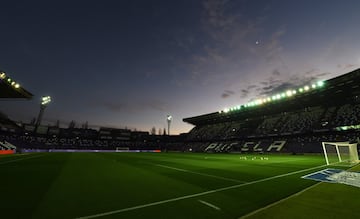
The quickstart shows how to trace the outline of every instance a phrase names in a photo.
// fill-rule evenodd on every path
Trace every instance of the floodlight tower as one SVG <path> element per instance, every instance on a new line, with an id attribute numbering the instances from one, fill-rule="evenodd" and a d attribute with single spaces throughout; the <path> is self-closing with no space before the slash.
<path id="1" fill-rule="evenodd" d="M 167 119 L 168 129 L 168 135 L 170 135 L 170 125 L 172 120 L 172 116 L 171 115 L 167 115 Z"/>
<path id="2" fill-rule="evenodd" d="M 38 117 L 36 123 L 36 129 L 39 125 L 40 126 L 43 115 L 45 110 L 47 106 L 51 101 L 51 97 L 49 96 L 43 96 L 41 99 L 40 109 Z"/>

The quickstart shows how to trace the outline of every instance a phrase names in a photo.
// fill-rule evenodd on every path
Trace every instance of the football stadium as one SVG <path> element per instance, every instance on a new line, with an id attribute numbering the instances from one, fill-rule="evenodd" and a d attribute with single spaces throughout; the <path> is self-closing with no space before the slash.
<path id="1" fill-rule="evenodd" d="M 324 81 L 318 81 L 247 103 L 207 114 L 182 119 L 195 126 L 190 132 L 180 135 L 151 135 L 147 132 L 102 127 L 98 130 L 89 128 L 85 124 L 82 128 L 41 125 L 42 115 L 51 98 L 43 97 L 38 121 L 27 124 L 19 124 L 0 113 L 0 171 L 1 193 L 0 198 L 1 218 L 155 218 L 355 218 L 359 216 L 360 174 L 358 147 L 360 132 L 360 69 Z M 1 98 L 20 98 L 31 99 L 33 95 L 1 71 Z"/>

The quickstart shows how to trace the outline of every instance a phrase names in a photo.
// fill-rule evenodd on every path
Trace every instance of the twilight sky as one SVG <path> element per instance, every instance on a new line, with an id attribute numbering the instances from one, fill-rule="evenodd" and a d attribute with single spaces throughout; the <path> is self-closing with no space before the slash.
<path id="1" fill-rule="evenodd" d="M 13 119 L 28 122 L 37 115 L 41 96 L 50 95 L 53 100 L 45 112 L 44 124 L 59 120 L 66 123 L 74 119 L 78 124 L 88 121 L 90 125 L 133 128 L 148 132 L 154 125 L 157 129 L 166 127 L 166 115 L 171 114 L 173 118 L 171 129 L 172 134 L 187 132 L 193 127 L 182 122 L 183 118 L 214 112 L 224 108 L 246 103 L 254 98 L 292 87 L 298 87 L 310 81 L 328 79 L 360 67 L 360 1 L 356 0 L 194 0 L 130 0 L 104 1 L 27 1 L 23 2 L 9 1 L 0 3 L 0 69 L 5 71 L 14 79 L 35 95 L 31 101 L 0 101 L 0 110 L 9 115 Z"/>

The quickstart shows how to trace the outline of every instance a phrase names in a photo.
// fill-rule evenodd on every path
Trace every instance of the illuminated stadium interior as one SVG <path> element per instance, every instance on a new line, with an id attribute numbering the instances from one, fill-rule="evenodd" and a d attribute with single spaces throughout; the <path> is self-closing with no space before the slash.
<path id="1" fill-rule="evenodd" d="M 43 96 L 40 100 L 40 112 L 38 120 L 27 123 L 15 122 L 4 114 L 0 114 L 0 182 L 3 188 L 13 188 L 3 190 L 0 199 L 2 214 L 7 218 L 132 218 L 248 218 L 303 218 L 303 212 L 311 211 L 314 218 L 356 218 L 360 213 L 357 203 L 360 192 L 359 169 L 356 145 L 359 141 L 360 128 L 360 91 L 359 87 L 360 73 L 359 69 L 338 77 L 258 99 L 244 105 L 232 107 L 216 112 L 184 119 L 182 121 L 195 125 L 191 131 L 182 135 L 150 134 L 146 132 L 105 127 L 92 128 L 86 123 L 78 127 L 73 120 L 66 129 L 58 124 L 48 126 L 40 123 L 45 108 L 51 101 L 51 96 Z M 11 79 L 1 72 L 2 84 L 0 88 L 3 97 L 31 99 L 32 95 Z M 349 155 L 347 148 L 352 148 L 352 163 L 346 161 Z M 169 133 L 172 116 L 167 115 Z M 341 150 L 335 150 L 336 142 L 341 142 Z M 325 206 L 333 206 L 330 212 Z"/>

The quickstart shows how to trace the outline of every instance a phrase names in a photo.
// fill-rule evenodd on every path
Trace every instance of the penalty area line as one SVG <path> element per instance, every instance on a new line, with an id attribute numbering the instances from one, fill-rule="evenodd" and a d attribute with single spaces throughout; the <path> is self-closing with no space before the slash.
<path id="1" fill-rule="evenodd" d="M 208 202 L 202 200 L 198 200 L 199 202 L 209 207 L 219 211 L 222 209 Z"/>
<path id="2" fill-rule="evenodd" d="M 316 169 L 321 168 L 328 165 L 320 165 L 322 166 L 318 166 L 310 168 L 300 170 L 283 174 L 266 178 L 261 179 L 245 183 L 216 189 L 184 196 L 182 196 L 170 199 L 159 201 L 141 205 L 125 208 L 106 212 L 80 217 L 75 218 L 77 219 L 88 219 L 101 217 L 115 214 L 144 208 L 163 204 L 178 201 L 201 196 L 215 193 L 229 190 L 238 188 L 243 187 L 254 184 L 268 181 L 300 173 L 305 172 Z"/>

